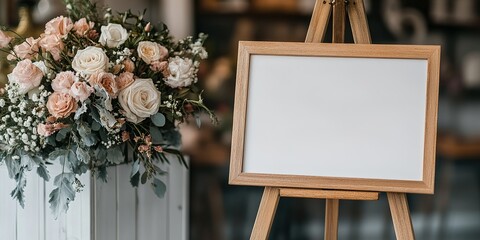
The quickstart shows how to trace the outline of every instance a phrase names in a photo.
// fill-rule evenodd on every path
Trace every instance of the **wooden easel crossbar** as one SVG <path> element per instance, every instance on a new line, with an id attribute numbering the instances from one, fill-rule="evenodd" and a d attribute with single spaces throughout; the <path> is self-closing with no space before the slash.
<path id="1" fill-rule="evenodd" d="M 325 240 L 336 240 L 338 237 L 338 222 L 339 200 L 378 200 L 379 192 L 346 191 L 286 188 L 276 187 L 266 187 L 263 194 L 259 209 L 250 239 L 253 240 L 264 240 L 268 239 L 269 234 L 280 197 L 313 198 L 326 199 L 325 224 Z M 371 44 L 371 38 L 366 16 L 364 4 L 363 0 L 317 0 L 314 9 L 305 42 L 309 43 L 318 42 L 323 42 L 328 23 L 333 11 L 332 22 L 332 43 L 343 43 L 345 34 L 345 20 L 347 14 L 349 19 L 355 44 Z M 388 192 L 387 195 L 395 231 L 396 238 L 400 240 L 411 240 L 415 239 L 406 196 L 406 193 L 394 193 Z"/>

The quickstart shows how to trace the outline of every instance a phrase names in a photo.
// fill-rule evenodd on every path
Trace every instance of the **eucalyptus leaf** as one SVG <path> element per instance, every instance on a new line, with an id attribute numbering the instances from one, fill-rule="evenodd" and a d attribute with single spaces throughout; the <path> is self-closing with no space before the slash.
<path id="1" fill-rule="evenodd" d="M 154 180 L 152 184 L 153 185 L 154 193 L 155 193 L 157 197 L 162 198 L 165 196 L 166 190 L 166 186 L 164 182 L 157 178 L 154 178 Z"/>
<path id="2" fill-rule="evenodd" d="M 60 142 L 64 140 L 68 134 L 70 131 L 71 133 L 71 128 L 69 127 L 65 128 L 63 128 L 59 130 L 56 134 L 56 141 Z"/>
<path id="3" fill-rule="evenodd" d="M 52 161 L 56 161 L 58 157 L 64 157 L 68 152 L 68 150 L 61 149 L 57 149 L 50 153 L 48 158 Z"/>
<path id="4" fill-rule="evenodd" d="M 40 164 L 37 168 L 37 174 L 46 181 L 49 181 L 50 179 L 49 171 L 48 170 L 44 164 Z"/>
<path id="5" fill-rule="evenodd" d="M 88 109 L 87 106 L 87 101 L 86 101 L 82 103 L 81 107 L 77 109 L 74 116 L 74 120 L 78 120 L 81 116 L 82 114 L 86 113 Z"/>
<path id="6" fill-rule="evenodd" d="M 151 120 L 154 125 L 158 127 L 163 127 L 165 125 L 166 121 L 166 120 L 165 116 L 161 113 L 157 113 L 151 116 Z"/>
<path id="7" fill-rule="evenodd" d="M 101 128 L 101 124 L 96 121 L 93 121 L 91 125 L 91 129 L 94 131 L 99 131 Z"/>
<path id="8" fill-rule="evenodd" d="M 9 177 L 13 179 L 17 174 L 20 170 L 20 162 L 16 160 L 13 159 L 11 155 L 7 155 L 4 160 L 8 171 Z"/>
<path id="9" fill-rule="evenodd" d="M 62 173 L 55 178 L 54 183 L 57 187 L 50 193 L 49 198 L 50 208 L 52 212 L 56 219 L 57 219 L 61 212 L 66 212 L 69 207 L 69 203 L 75 199 L 75 191 L 73 186 L 74 178 L 72 178 L 70 174 Z"/>
<path id="10" fill-rule="evenodd" d="M 141 161 L 137 160 L 133 163 L 132 168 L 131 174 L 130 176 L 131 178 L 139 172 L 140 166 L 140 162 Z"/>
<path id="11" fill-rule="evenodd" d="M 123 163 L 124 159 L 123 151 L 122 150 L 120 146 L 116 146 L 108 149 L 107 150 L 107 161 L 117 164 Z"/>
<path id="12" fill-rule="evenodd" d="M 162 144 L 164 140 L 162 134 L 162 133 L 158 127 L 154 126 L 150 126 L 150 134 L 152 137 L 152 143 L 156 145 Z"/>
<path id="13" fill-rule="evenodd" d="M 140 178 L 140 174 L 138 171 L 136 174 L 131 177 L 130 182 L 133 187 L 138 187 Z"/>
<path id="14" fill-rule="evenodd" d="M 148 179 L 148 175 L 146 171 L 142 174 L 141 179 L 141 183 L 144 184 L 146 183 Z"/>
<path id="15" fill-rule="evenodd" d="M 20 169 L 18 172 L 15 177 L 15 180 L 17 183 L 16 187 L 15 187 L 11 193 L 11 196 L 15 199 L 17 199 L 22 208 L 24 208 L 25 202 L 24 190 L 26 185 L 26 181 L 25 172 L 23 168 L 20 168 Z"/>
<path id="16" fill-rule="evenodd" d="M 76 153 L 77 159 L 82 162 L 87 164 L 88 162 L 89 164 L 90 159 L 91 159 L 89 154 L 88 151 L 83 149 L 84 148 L 78 147 L 77 146 Z"/>
<path id="17" fill-rule="evenodd" d="M 88 127 L 85 123 L 81 122 L 79 122 L 78 125 L 77 130 L 79 134 L 82 139 L 83 143 L 88 147 L 90 147 L 96 144 L 97 143 L 97 139 L 95 135 L 92 133 L 91 128 Z"/>
<path id="18" fill-rule="evenodd" d="M 107 173 L 107 168 L 104 166 L 100 166 L 99 168 L 98 166 L 97 174 L 97 178 L 102 180 L 103 182 L 107 182 L 108 172 Z"/>

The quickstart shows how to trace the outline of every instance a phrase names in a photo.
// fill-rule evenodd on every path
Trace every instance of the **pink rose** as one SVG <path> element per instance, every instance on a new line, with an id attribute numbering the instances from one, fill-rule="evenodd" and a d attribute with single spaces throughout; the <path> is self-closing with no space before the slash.
<path id="1" fill-rule="evenodd" d="M 37 133 L 42 136 L 47 137 L 51 135 L 55 132 L 55 128 L 53 124 L 43 124 L 41 123 L 37 125 Z"/>
<path id="2" fill-rule="evenodd" d="M 89 22 L 85 19 L 87 18 L 83 18 L 74 23 L 73 28 L 78 36 L 86 36 L 89 30 L 93 28 L 94 26 L 94 22 Z"/>
<path id="3" fill-rule="evenodd" d="M 21 44 L 17 45 L 14 47 L 14 51 L 19 58 L 22 59 L 31 59 L 37 54 L 39 50 L 38 43 L 38 39 L 35 39 L 31 37 L 30 37 L 26 39 L 26 41 Z"/>
<path id="4" fill-rule="evenodd" d="M 61 53 L 64 48 L 64 44 L 60 37 L 56 35 L 43 35 L 40 40 L 39 43 L 40 47 L 46 51 L 52 54 L 53 58 L 57 61 L 61 59 Z"/>
<path id="5" fill-rule="evenodd" d="M 146 32 L 150 32 L 152 29 L 150 21 L 145 27 L 144 30 Z"/>
<path id="6" fill-rule="evenodd" d="M 76 82 L 71 86 L 70 93 L 75 99 L 82 102 L 89 98 L 89 97 L 94 91 L 94 89 L 90 86 L 88 85 L 84 82 Z"/>
<path id="7" fill-rule="evenodd" d="M 159 72 L 163 72 L 167 69 L 168 69 L 169 64 L 168 61 L 161 61 L 163 62 L 157 61 L 155 61 L 151 63 L 150 68 L 152 71 Z"/>
<path id="8" fill-rule="evenodd" d="M 78 106 L 76 101 L 73 97 L 66 93 L 54 92 L 49 97 L 47 103 L 47 108 L 49 113 L 53 116 L 57 118 L 63 118 L 67 117 L 71 114 L 77 110 Z"/>
<path id="9" fill-rule="evenodd" d="M 12 73 L 7 76 L 10 83 L 15 83 L 19 85 L 18 94 L 24 94 L 33 89 L 39 86 L 44 75 L 41 69 L 32 63 L 32 60 L 26 59 L 19 62 L 13 70 Z"/>
<path id="10" fill-rule="evenodd" d="M 64 38 L 66 37 L 73 27 L 73 23 L 71 19 L 67 17 L 61 16 L 60 16 L 51 20 L 46 24 L 45 29 L 45 34 L 50 35 L 55 35 Z"/>
<path id="11" fill-rule="evenodd" d="M 110 97 L 116 97 L 116 96 L 118 92 L 118 88 L 116 84 L 115 77 L 113 74 L 104 72 L 98 72 L 96 73 L 91 75 L 89 79 L 89 83 L 93 86 L 96 85 L 100 86 L 107 92 Z"/>
<path id="12" fill-rule="evenodd" d="M 131 85 L 134 81 L 134 74 L 129 72 L 123 72 L 125 73 L 121 73 L 117 78 L 116 76 L 116 83 L 118 90 L 119 91 L 120 91 L 126 88 Z"/>
<path id="13" fill-rule="evenodd" d="M 70 88 L 71 88 L 75 81 L 75 74 L 71 71 L 64 71 L 66 72 L 61 72 L 57 74 L 51 85 L 53 90 L 57 92 L 68 93 L 70 92 Z"/>
<path id="14" fill-rule="evenodd" d="M 7 36 L 4 32 L 0 30 L 0 48 L 6 48 L 9 44 L 13 38 L 9 36 Z"/>

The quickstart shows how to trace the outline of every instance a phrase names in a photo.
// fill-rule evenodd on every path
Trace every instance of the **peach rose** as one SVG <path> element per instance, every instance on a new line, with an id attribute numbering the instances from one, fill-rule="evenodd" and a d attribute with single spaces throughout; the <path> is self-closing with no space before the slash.
<path id="1" fill-rule="evenodd" d="M 121 136 L 122 138 L 122 142 L 126 142 L 126 141 L 130 140 L 130 135 L 127 131 L 123 131 Z"/>
<path id="2" fill-rule="evenodd" d="M 69 93 L 71 86 L 74 84 L 75 80 L 75 74 L 71 71 L 64 71 L 66 72 L 61 72 L 57 74 L 51 85 L 53 90 L 57 92 L 68 93 Z"/>
<path id="3" fill-rule="evenodd" d="M 51 135 L 55 132 L 55 128 L 53 124 L 45 124 L 41 123 L 37 125 L 37 133 L 42 136 L 47 137 Z"/>
<path id="4" fill-rule="evenodd" d="M 77 100 L 82 102 L 89 98 L 89 97 L 94 91 L 94 89 L 90 86 L 88 85 L 84 82 L 75 82 L 71 87 L 70 92 L 73 97 Z"/>
<path id="5" fill-rule="evenodd" d="M 19 89 L 18 90 L 19 94 L 24 94 L 33 89 L 39 86 L 44 75 L 44 74 L 40 68 L 33 64 L 31 60 L 26 59 L 19 62 L 10 74 L 7 75 L 8 79 L 10 83 L 15 83 L 19 85 Z"/>
<path id="6" fill-rule="evenodd" d="M 6 48 L 12 40 L 13 38 L 9 36 L 7 36 L 4 32 L 0 30 L 0 48 Z"/>
<path id="7" fill-rule="evenodd" d="M 120 91 L 126 88 L 131 85 L 134 81 L 134 74 L 129 72 L 123 72 L 125 73 L 121 73 L 117 78 L 116 76 L 116 83 L 118 90 L 119 91 Z"/>
<path id="8" fill-rule="evenodd" d="M 77 110 L 78 106 L 76 101 L 73 97 L 66 93 L 54 92 L 49 97 L 47 103 L 47 108 L 49 113 L 53 116 L 57 118 L 63 118 L 67 117 L 71 114 Z"/>
<path id="9" fill-rule="evenodd" d="M 31 59 L 35 56 L 34 55 L 38 53 L 39 49 L 38 44 L 38 39 L 35 39 L 31 37 L 30 37 L 26 39 L 26 41 L 21 44 L 17 45 L 14 47 L 14 51 L 19 58 L 22 59 Z"/>
<path id="10" fill-rule="evenodd" d="M 42 35 L 41 38 L 39 42 L 40 47 L 44 50 L 50 53 L 56 61 L 60 60 L 61 58 L 61 52 L 62 52 L 64 48 L 64 44 L 60 37 L 56 35 Z"/>
<path id="11" fill-rule="evenodd" d="M 138 55 L 145 63 L 149 64 L 152 62 L 157 61 L 161 61 L 165 60 L 168 56 L 168 51 L 166 48 L 159 44 L 154 42 L 146 41 L 141 41 L 143 42 L 139 42 L 139 44 L 137 48 Z"/>
<path id="12" fill-rule="evenodd" d="M 129 59 L 125 59 L 127 60 L 124 60 L 123 64 L 124 66 L 124 70 L 127 72 L 131 72 L 132 74 L 135 69 L 135 65 L 133 61 Z"/>
<path id="13" fill-rule="evenodd" d="M 60 37 L 65 38 L 74 26 L 72 21 L 69 17 L 60 16 L 51 20 L 46 24 L 45 29 L 45 33 L 48 35 L 55 35 Z"/>
<path id="14" fill-rule="evenodd" d="M 151 63 L 150 68 L 152 71 L 159 72 L 165 72 L 166 68 L 167 70 L 169 65 L 168 61 L 161 61 L 163 62 L 157 61 L 155 61 Z"/>
<path id="15" fill-rule="evenodd" d="M 73 27 L 73 28 L 78 36 L 85 36 L 88 32 L 88 31 L 94 27 L 94 22 L 89 22 L 85 19 L 87 18 L 82 18 L 76 22 L 75 23 Z"/>
<path id="16" fill-rule="evenodd" d="M 115 77 L 113 74 L 104 72 L 98 72 L 96 73 L 91 75 L 89 79 L 89 81 L 90 85 L 94 86 L 95 85 L 101 86 L 107 92 L 109 96 L 113 97 L 117 97 L 116 96 L 118 92 L 118 88 L 116 84 Z"/>

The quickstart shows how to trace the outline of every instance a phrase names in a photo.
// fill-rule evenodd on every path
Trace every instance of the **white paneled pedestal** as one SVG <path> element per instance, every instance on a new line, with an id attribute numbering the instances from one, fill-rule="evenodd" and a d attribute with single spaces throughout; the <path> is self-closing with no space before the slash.
<path id="1" fill-rule="evenodd" d="M 25 190 L 26 202 L 24 210 L 10 197 L 10 193 L 14 187 L 14 180 L 9 179 L 5 166 L 0 166 L 0 239 L 13 240 L 153 240 L 184 240 L 188 238 L 188 170 L 172 158 L 171 165 L 162 166 L 169 173 L 161 178 L 167 186 L 167 192 L 164 199 L 157 198 L 148 183 L 137 188 L 132 188 L 130 184 L 130 164 L 108 168 L 109 179 L 107 183 L 99 180 L 91 181 L 89 175 L 84 175 L 81 180 L 85 187 L 83 191 L 77 194 L 75 201 L 71 203 L 68 213 L 61 215 L 56 221 L 50 213 L 48 195 L 53 187 L 52 181 L 45 182 L 33 171 L 28 174 L 27 185 Z M 52 180 L 60 171 L 60 167 L 50 169 Z"/>

